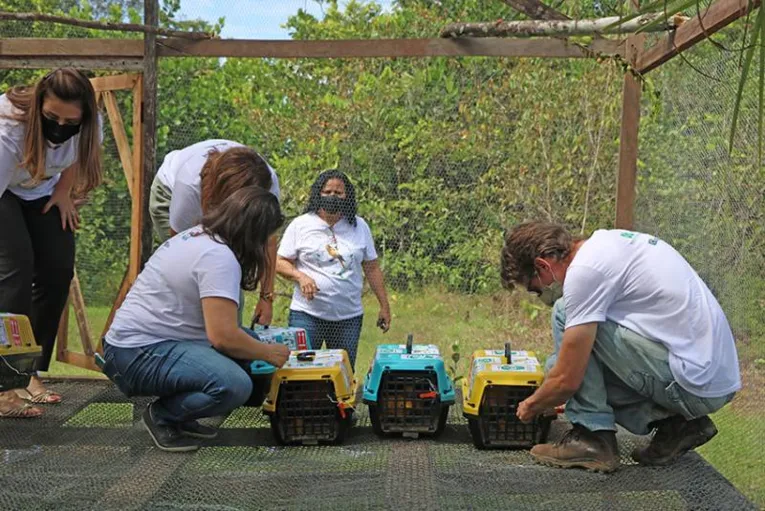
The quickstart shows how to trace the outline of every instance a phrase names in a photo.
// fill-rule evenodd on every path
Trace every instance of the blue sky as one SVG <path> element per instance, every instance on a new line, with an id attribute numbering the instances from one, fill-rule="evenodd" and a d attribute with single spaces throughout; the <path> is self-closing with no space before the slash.
<path id="1" fill-rule="evenodd" d="M 195 19 L 199 18 L 213 22 L 220 17 L 226 17 L 222 37 L 227 38 L 258 39 L 290 39 L 287 31 L 279 26 L 286 22 L 289 16 L 294 14 L 301 8 L 319 18 L 322 13 L 321 6 L 313 0 L 181 0 L 181 17 L 185 19 Z M 385 8 L 390 8 L 393 0 L 374 0 Z M 340 5 L 345 5 L 347 1 L 341 1 Z"/>

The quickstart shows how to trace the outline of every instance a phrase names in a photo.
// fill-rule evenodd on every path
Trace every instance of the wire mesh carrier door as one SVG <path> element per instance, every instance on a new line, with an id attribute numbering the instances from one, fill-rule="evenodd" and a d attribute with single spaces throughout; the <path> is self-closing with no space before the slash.
<path id="1" fill-rule="evenodd" d="M 279 443 L 284 445 L 329 443 L 336 444 L 343 442 L 351 426 L 355 400 L 355 381 L 347 352 L 343 350 L 311 350 L 292 352 L 287 363 L 274 374 L 268 395 L 263 405 L 263 410 L 270 418 L 272 432 Z"/>
<path id="2" fill-rule="evenodd" d="M 364 386 L 364 402 L 368 405 L 370 418 L 374 432 L 380 436 L 397 433 L 412 436 L 422 434 L 437 436 L 443 432 L 447 421 L 449 408 L 454 402 L 454 387 L 446 372 L 445 365 L 437 347 L 433 345 L 413 345 L 413 335 L 409 334 L 406 345 L 382 345 L 378 347 Z"/>
<path id="3" fill-rule="evenodd" d="M 24 388 L 28 386 L 30 378 L 34 372 L 42 350 L 36 343 L 28 316 L 14 314 L 0 313 L 0 392 L 20 388 Z"/>
<path id="4" fill-rule="evenodd" d="M 524 400 L 533 394 L 543 381 L 544 373 L 534 353 L 522 351 L 512 352 L 510 343 L 506 343 L 505 350 L 479 350 L 474 352 L 471 358 L 470 373 L 467 379 L 463 380 L 463 415 L 468 419 L 469 427 L 475 446 L 481 449 L 490 448 L 528 448 L 536 444 L 546 441 L 554 415 L 550 414 L 540 416 L 530 423 L 522 423 L 516 416 L 518 405 Z"/>

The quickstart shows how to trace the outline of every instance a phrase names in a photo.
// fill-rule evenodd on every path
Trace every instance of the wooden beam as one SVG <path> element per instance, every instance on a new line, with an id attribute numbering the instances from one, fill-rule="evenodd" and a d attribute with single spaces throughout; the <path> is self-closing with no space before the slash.
<path id="1" fill-rule="evenodd" d="M 132 90 L 139 78 L 139 74 L 119 74 L 121 75 L 103 76 L 89 79 L 96 92 L 103 92 L 119 90 Z"/>
<path id="2" fill-rule="evenodd" d="M 68 348 L 69 313 L 70 311 L 70 300 L 68 296 L 62 315 L 60 319 L 57 336 L 56 349 L 56 360 L 61 363 L 63 355 L 67 352 Z"/>
<path id="3" fill-rule="evenodd" d="M 109 329 L 113 320 L 117 310 L 123 302 L 134 280 L 131 276 L 130 268 L 128 269 L 123 277 L 118 293 L 108 316 L 98 344 L 98 352 L 102 351 L 101 346 L 102 348 L 101 341 L 105 336 Z"/>
<path id="4" fill-rule="evenodd" d="M 43 38 L 11 38 L 9 39 L 0 39 L 0 57 L 40 57 L 51 59 L 58 57 L 66 58 L 87 57 L 98 59 L 115 58 L 143 58 L 143 45 L 141 40 L 119 39 L 65 39 Z"/>
<path id="5" fill-rule="evenodd" d="M 544 4 L 538 0 L 502 0 L 508 5 L 514 9 L 526 15 L 531 19 L 554 20 L 566 20 L 570 18 L 556 10 Z"/>
<path id="6" fill-rule="evenodd" d="M 129 191 L 132 198 L 134 193 L 133 172 L 132 150 L 129 142 L 123 121 L 116 98 L 113 91 L 102 92 L 103 101 L 106 108 L 117 147 L 120 159 L 126 179 Z"/>
<path id="7" fill-rule="evenodd" d="M 165 57 L 203 56 L 208 57 L 290 58 L 350 58 L 468 56 L 577 58 L 590 56 L 580 46 L 562 39 L 539 38 L 532 40 L 523 40 L 496 38 L 484 38 L 480 40 L 453 40 L 439 38 L 433 39 L 314 40 L 310 41 L 248 40 L 224 40 L 190 41 L 175 39 L 158 39 L 158 55 Z M 133 64 L 143 58 L 143 46 L 140 40 L 82 39 L 25 39 L 18 38 L 0 40 L 0 59 L 25 60 L 44 59 L 54 67 L 63 59 L 75 60 L 87 69 L 87 59 L 92 57 L 94 65 L 112 59 Z M 604 54 L 620 54 L 621 41 L 594 41 L 590 48 L 594 52 Z"/>
<path id="8" fill-rule="evenodd" d="M 86 311 L 87 311 L 78 276 L 75 267 L 74 275 L 70 287 L 70 298 L 74 311 L 84 353 L 89 356 L 93 355 L 93 348 L 92 337 Z"/>
<path id="9" fill-rule="evenodd" d="M 101 373 L 101 369 L 96 365 L 93 356 L 91 356 L 80 353 L 69 351 L 59 354 L 58 361 L 86 369 Z"/>
<path id="10" fill-rule="evenodd" d="M 87 20 L 34 12 L 0 12 L 0 20 L 42 22 L 61 24 L 99 30 L 129 32 L 139 32 L 172 37 L 195 39 L 208 39 L 214 36 L 212 34 L 201 32 L 173 30 L 151 26 L 137 24 Z"/>
<path id="11" fill-rule="evenodd" d="M 634 225 L 634 207 L 636 194 L 638 149 L 638 140 L 640 116 L 641 82 L 637 74 L 630 69 L 625 74 L 623 89 L 623 100 L 619 152 L 619 165 L 617 179 L 617 186 L 615 226 L 621 229 L 632 229 Z M 630 66 L 634 66 L 642 51 L 645 43 L 645 34 L 628 36 L 626 59 Z M 638 0 L 632 0 L 633 10 L 637 10 L 639 6 Z"/>
<path id="12" fill-rule="evenodd" d="M 463 22 L 451 23 L 444 27 L 440 33 L 441 37 L 516 37 L 563 36 L 615 34 L 630 34 L 657 21 L 664 20 L 664 15 L 655 13 L 649 13 L 619 24 L 620 17 L 616 16 L 594 19 L 560 20 L 536 20 L 477 22 Z M 655 32 L 672 30 L 681 25 L 687 18 L 679 13 L 658 24 L 649 27 L 646 31 Z"/>
<path id="13" fill-rule="evenodd" d="M 760 6 L 761 0 L 718 0 L 707 8 L 702 10 L 699 15 L 693 17 L 672 33 L 668 34 L 650 48 L 644 51 L 638 59 L 635 68 L 640 73 L 645 73 L 652 70 L 666 62 L 681 52 L 686 50 L 733 22 L 749 13 L 753 9 Z"/>
<path id="14" fill-rule="evenodd" d="M 149 211 L 149 204 L 150 190 L 156 167 L 156 145 L 157 77 L 158 57 L 157 52 L 158 46 L 155 34 L 147 33 L 144 36 L 144 63 L 143 80 L 142 139 L 143 165 L 140 173 L 141 181 L 140 186 L 136 186 L 136 200 L 141 206 L 139 222 L 141 227 L 141 244 L 140 259 L 142 268 L 152 253 L 153 243 L 153 233 Z M 144 0 L 144 24 L 148 26 L 158 26 L 158 0 Z"/>
<path id="15" fill-rule="evenodd" d="M 133 143 L 133 154 L 132 158 L 133 166 L 133 190 L 131 208 L 131 227 L 129 264 L 127 276 L 127 284 L 128 288 L 136 279 L 141 267 L 141 258 L 143 218 L 143 174 L 144 170 L 143 153 L 143 78 L 141 77 L 137 82 L 133 90 L 133 117 L 132 121 Z M 123 297 L 117 297 L 120 304 Z M 108 322 L 110 325 L 111 317 Z"/>
<path id="16" fill-rule="evenodd" d="M 130 58 L 63 58 L 33 57 L 29 58 L 9 57 L 2 57 L 0 60 L 0 69 L 46 69 L 63 67 L 67 67 L 86 70 L 105 70 L 138 71 L 143 69 L 142 59 Z"/>
<path id="17" fill-rule="evenodd" d="M 293 41 L 235 40 L 185 41 L 164 39 L 159 42 L 159 56 L 247 57 L 252 58 L 358 58 L 403 57 L 464 56 L 526 57 L 573 58 L 590 57 L 592 52 L 611 55 L 620 53 L 622 42 L 612 40 L 594 41 L 588 51 L 576 44 L 564 40 L 547 38 L 527 39 L 514 39 L 492 38 L 454 40 L 441 38 L 437 39 L 393 39 Z"/>

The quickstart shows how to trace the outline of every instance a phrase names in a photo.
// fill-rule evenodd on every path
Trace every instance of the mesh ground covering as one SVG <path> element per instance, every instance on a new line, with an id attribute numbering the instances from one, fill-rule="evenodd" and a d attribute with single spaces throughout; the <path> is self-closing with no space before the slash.
<path id="1" fill-rule="evenodd" d="M 267 420 L 258 408 L 240 408 L 226 418 L 207 419 L 207 424 L 220 425 L 220 435 L 195 453 L 178 454 L 164 453 L 154 447 L 139 418 L 148 399 L 126 399 L 111 383 L 98 381 L 56 382 L 51 386 L 68 398 L 64 404 L 47 407 L 44 420 L 0 420 L 0 509 L 29 510 L 114 510 L 357 509 L 542 509 L 619 510 L 756 509 L 747 499 L 698 455 L 691 453 L 669 468 L 638 467 L 628 459 L 628 453 L 641 439 L 619 432 L 623 468 L 608 476 L 579 470 L 554 469 L 533 464 L 527 451 L 480 451 L 474 448 L 459 406 L 452 406 L 448 426 L 440 439 L 380 439 L 373 434 L 365 406 L 358 407 L 355 424 L 342 446 L 279 447 L 274 441 Z M 557 420 L 550 435 L 557 438 L 568 426 Z"/>

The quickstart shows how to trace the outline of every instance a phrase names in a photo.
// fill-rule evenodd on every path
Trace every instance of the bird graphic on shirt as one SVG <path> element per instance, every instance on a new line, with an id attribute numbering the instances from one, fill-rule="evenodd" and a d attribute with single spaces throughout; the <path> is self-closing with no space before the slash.
<path id="1" fill-rule="evenodd" d="M 344 269 L 346 268 L 346 264 L 344 259 L 342 255 L 340 254 L 336 248 L 328 244 L 327 243 L 326 248 L 326 249 L 330 256 L 334 259 L 338 260 L 340 263 L 342 268 Z"/>

